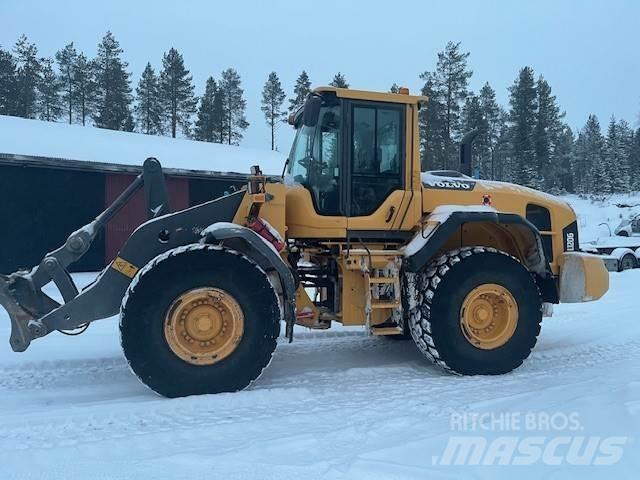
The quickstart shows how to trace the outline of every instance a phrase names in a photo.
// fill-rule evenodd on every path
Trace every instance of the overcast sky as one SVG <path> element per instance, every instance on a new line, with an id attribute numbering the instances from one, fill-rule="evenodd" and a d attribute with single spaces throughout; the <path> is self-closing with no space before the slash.
<path id="1" fill-rule="evenodd" d="M 147 61 L 159 68 L 163 52 L 174 46 L 181 52 L 194 78 L 197 93 L 201 94 L 206 78 L 232 66 L 240 72 L 248 104 L 247 115 L 250 125 L 242 145 L 269 148 L 269 131 L 260 110 L 261 89 L 270 71 L 277 71 L 288 95 L 299 72 L 306 68 L 314 85 L 328 84 L 335 72 L 342 71 L 353 88 L 386 90 L 395 82 L 417 91 L 421 85 L 418 74 L 434 68 L 437 54 L 449 40 L 461 41 L 464 49 L 471 52 L 470 65 L 474 72 L 470 87 L 476 91 L 488 80 L 497 91 L 499 100 L 506 105 L 508 90 L 521 66 L 530 65 L 550 83 L 572 127 L 582 127 L 589 113 L 596 113 L 604 127 L 612 113 L 638 126 L 640 107 L 640 0 L 438 1 L 374 1 L 236 0 L 228 2 L 208 1 L 113 0 L 100 2 L 83 0 L 0 0 L 0 45 L 7 49 L 23 32 L 39 46 L 41 55 L 50 56 L 71 40 L 88 55 L 94 56 L 97 44 L 106 30 L 111 30 L 122 45 L 135 84 Z M 284 124 L 279 135 L 280 150 L 289 150 L 290 136 Z"/>

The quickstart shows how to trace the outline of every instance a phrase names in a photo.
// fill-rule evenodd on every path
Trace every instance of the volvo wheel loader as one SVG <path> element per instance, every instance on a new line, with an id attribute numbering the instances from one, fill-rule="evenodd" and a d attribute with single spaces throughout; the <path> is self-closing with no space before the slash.
<path id="1" fill-rule="evenodd" d="M 178 212 L 170 212 L 160 163 L 151 157 L 144 163 L 143 172 L 110 207 L 89 224 L 72 233 L 64 245 L 47 255 L 35 268 L 0 277 L 0 303 L 8 311 L 12 326 L 10 344 L 14 351 L 25 351 L 32 341 L 53 332 L 78 329 L 96 320 L 119 315 L 122 348 L 134 373 L 152 390 L 170 397 L 241 390 L 257 379 L 272 357 L 282 324 L 290 342 L 296 324 L 313 329 L 329 329 L 333 322 L 363 326 L 373 335 L 413 339 L 419 351 L 446 371 L 467 375 L 503 374 L 520 366 L 534 348 L 544 315 L 549 315 L 553 303 L 595 301 L 608 290 L 608 274 L 600 257 L 580 252 L 576 216 L 568 204 L 556 198 L 518 185 L 470 178 L 471 134 L 462 140 L 461 171 L 420 172 L 419 108 L 429 99 L 402 90 L 397 94 L 324 87 L 312 91 L 303 107 L 289 119 L 297 133 L 281 179 L 266 177 L 254 166 L 245 189 Z M 150 218 L 131 235 L 115 258 L 88 287 L 79 292 L 66 268 L 85 253 L 98 232 L 138 189 L 144 189 Z M 52 280 L 65 300 L 59 304 L 40 290 Z"/>

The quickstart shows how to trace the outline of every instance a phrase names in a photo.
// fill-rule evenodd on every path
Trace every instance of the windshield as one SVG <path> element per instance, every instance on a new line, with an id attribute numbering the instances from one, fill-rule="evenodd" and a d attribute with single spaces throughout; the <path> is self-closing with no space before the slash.
<path id="1" fill-rule="evenodd" d="M 321 107 L 316 125 L 312 127 L 301 124 L 297 127 L 297 131 L 289 158 L 288 172 L 296 182 L 302 184 L 311 192 L 317 211 L 324 214 L 338 214 L 338 197 L 339 163 L 338 159 L 340 136 L 340 105 Z"/>

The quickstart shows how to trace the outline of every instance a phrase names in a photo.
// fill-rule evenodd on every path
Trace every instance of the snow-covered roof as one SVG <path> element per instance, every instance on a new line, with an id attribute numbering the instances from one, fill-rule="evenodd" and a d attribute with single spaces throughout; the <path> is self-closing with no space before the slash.
<path id="1" fill-rule="evenodd" d="M 40 121 L 0 115 L 0 154 L 21 155 L 33 157 L 54 158 L 135 166 L 141 166 L 147 157 L 156 157 L 164 168 L 184 170 L 248 174 L 251 165 L 259 165 L 264 173 L 270 175 L 281 175 L 286 156 L 282 153 L 255 149 L 166 137 L 108 130 L 93 127 Z"/>

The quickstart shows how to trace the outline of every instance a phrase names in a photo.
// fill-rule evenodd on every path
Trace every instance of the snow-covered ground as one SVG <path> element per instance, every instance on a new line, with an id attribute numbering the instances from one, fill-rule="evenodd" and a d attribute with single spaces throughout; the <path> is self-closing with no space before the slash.
<path id="1" fill-rule="evenodd" d="M 531 358 L 516 372 L 498 377 L 458 377 L 445 374 L 424 359 L 411 342 L 369 337 L 357 328 L 315 333 L 300 331 L 292 344 L 280 341 L 272 364 L 250 389 L 239 393 L 174 399 L 161 398 L 145 388 L 130 372 L 119 348 L 116 320 L 93 323 L 85 334 L 74 338 L 55 333 L 37 341 L 24 354 L 13 354 L 8 345 L 9 323 L 5 313 L 0 313 L 0 479 L 215 479 L 333 479 L 512 478 L 634 478 L 640 466 L 640 333 L 638 289 L 640 270 L 611 274 L 611 291 L 597 303 L 557 306 L 553 317 L 544 321 L 540 339 Z M 456 466 L 446 464 L 446 447 L 451 438 L 473 439 L 479 436 L 492 443 L 508 437 L 517 442 L 543 437 L 544 446 L 560 438 L 558 466 L 553 456 L 536 461 L 533 468 L 497 465 L 487 451 L 481 460 L 495 465 Z M 623 455 L 613 466 L 568 466 L 567 444 L 583 437 L 596 442 L 613 441 Z M 470 419 L 477 413 L 491 414 L 491 430 L 461 429 L 460 418 Z M 79 282 L 86 283 L 91 275 L 82 274 Z"/>

